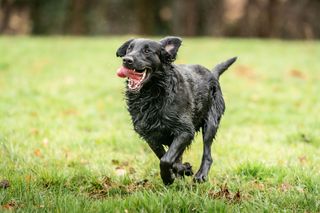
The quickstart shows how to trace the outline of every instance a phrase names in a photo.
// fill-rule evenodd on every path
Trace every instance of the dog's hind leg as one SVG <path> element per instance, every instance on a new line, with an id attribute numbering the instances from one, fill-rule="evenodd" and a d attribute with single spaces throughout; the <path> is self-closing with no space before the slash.
<path id="1" fill-rule="evenodd" d="M 218 127 L 218 122 L 217 115 L 213 109 L 213 105 L 211 109 L 212 110 L 210 110 L 202 128 L 203 140 L 203 153 L 201 165 L 199 169 L 194 177 L 194 181 L 197 182 L 203 182 L 207 180 L 207 176 L 210 169 L 212 163 L 211 148 L 212 143 L 217 131 Z"/>

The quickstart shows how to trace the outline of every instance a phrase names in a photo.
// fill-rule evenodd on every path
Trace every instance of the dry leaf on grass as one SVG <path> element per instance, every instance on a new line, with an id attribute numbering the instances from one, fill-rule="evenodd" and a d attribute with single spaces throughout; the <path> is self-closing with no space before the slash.
<path id="1" fill-rule="evenodd" d="M 10 187 L 10 182 L 6 179 L 4 179 L 0 181 L 0 189 L 6 189 Z"/>
<path id="2" fill-rule="evenodd" d="M 307 78 L 305 74 L 301 71 L 296 69 L 292 69 L 289 73 L 290 76 L 293 77 L 298 78 L 304 80 Z"/>
<path id="3" fill-rule="evenodd" d="M 152 189 L 153 185 L 149 183 L 150 182 L 146 179 L 140 181 L 134 182 L 133 182 L 127 185 L 120 184 L 112 181 L 110 177 L 105 177 L 100 183 L 92 188 L 89 192 L 90 197 L 99 199 L 108 196 L 108 192 L 112 190 L 119 190 L 125 193 L 132 193 L 140 189 Z"/>
<path id="4" fill-rule="evenodd" d="M 298 158 L 300 163 L 302 164 L 306 164 L 307 162 L 307 158 L 304 154 L 303 156 L 299 156 Z"/>
<path id="5" fill-rule="evenodd" d="M 27 175 L 25 178 L 26 182 L 29 183 L 30 183 L 32 177 L 30 176 L 32 175 Z"/>
<path id="6" fill-rule="evenodd" d="M 3 208 L 8 210 L 12 210 L 17 207 L 17 203 L 15 201 L 11 201 L 1 206 L 3 207 Z"/>
<path id="7" fill-rule="evenodd" d="M 212 198 L 215 199 L 224 198 L 228 200 L 228 201 L 237 202 L 241 200 L 242 198 L 242 196 L 239 189 L 238 190 L 235 194 L 231 192 L 230 191 L 227 185 L 228 184 L 225 184 L 220 186 L 220 190 L 216 192 L 214 191 L 210 191 L 208 195 Z"/>
<path id="8" fill-rule="evenodd" d="M 114 165 L 119 165 L 120 164 L 119 160 L 113 159 L 112 158 L 111 163 Z"/>
<path id="9" fill-rule="evenodd" d="M 251 80 L 257 80 L 257 76 L 254 70 L 251 68 L 247 66 L 241 65 L 239 65 L 235 67 L 235 73 L 237 76 Z"/>
<path id="10" fill-rule="evenodd" d="M 39 130 L 36 128 L 32 128 L 30 131 L 31 134 L 34 135 L 38 135 L 39 134 Z"/>
<path id="11" fill-rule="evenodd" d="M 253 187 L 253 188 L 257 189 L 261 191 L 264 191 L 265 189 L 265 185 L 264 184 L 260 182 L 254 181 L 252 185 Z"/>
<path id="12" fill-rule="evenodd" d="M 41 150 L 39 149 L 35 149 L 34 151 L 34 155 L 38 157 L 41 157 Z"/>
<path id="13" fill-rule="evenodd" d="M 292 188 L 292 187 L 293 186 L 288 183 L 283 183 L 280 185 L 280 189 L 282 192 L 286 192 Z"/>

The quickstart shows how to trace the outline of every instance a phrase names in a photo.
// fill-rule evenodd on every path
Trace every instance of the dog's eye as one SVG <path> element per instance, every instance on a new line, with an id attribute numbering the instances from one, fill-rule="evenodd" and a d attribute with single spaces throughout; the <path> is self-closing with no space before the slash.
<path id="1" fill-rule="evenodd" d="M 146 48 L 142 51 L 147 54 L 151 52 L 152 51 L 148 48 Z"/>
<path id="2" fill-rule="evenodd" d="M 132 50 L 132 46 L 130 46 L 127 48 L 127 52 L 131 51 Z"/>

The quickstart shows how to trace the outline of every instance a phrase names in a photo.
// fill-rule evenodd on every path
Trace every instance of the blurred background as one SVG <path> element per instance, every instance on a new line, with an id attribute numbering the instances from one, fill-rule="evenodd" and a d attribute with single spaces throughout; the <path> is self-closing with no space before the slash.
<path id="1" fill-rule="evenodd" d="M 171 34 L 184 36 L 249 37 L 296 39 L 315 39 L 320 37 L 320 0 L 314 0 L 163 0 L 159 1 L 151 0 L 0 0 L 1 4 L 0 15 L 0 34 L 45 35 L 109 35 L 130 34 L 153 35 L 166 35 Z"/>

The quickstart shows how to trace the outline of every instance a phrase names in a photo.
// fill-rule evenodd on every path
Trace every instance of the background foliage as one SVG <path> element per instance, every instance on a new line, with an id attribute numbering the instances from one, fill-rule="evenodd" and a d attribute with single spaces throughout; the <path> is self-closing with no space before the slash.
<path id="1" fill-rule="evenodd" d="M 73 34 L 90 35 L 123 34 L 164 35 L 171 34 L 193 36 L 205 35 L 212 36 L 269 37 L 311 39 L 320 37 L 320 27 L 319 23 L 320 17 L 320 0 L 195 0 L 133 0 L 26 0 L 1 0 L 0 17 L 0 33 L 15 34 Z"/>

